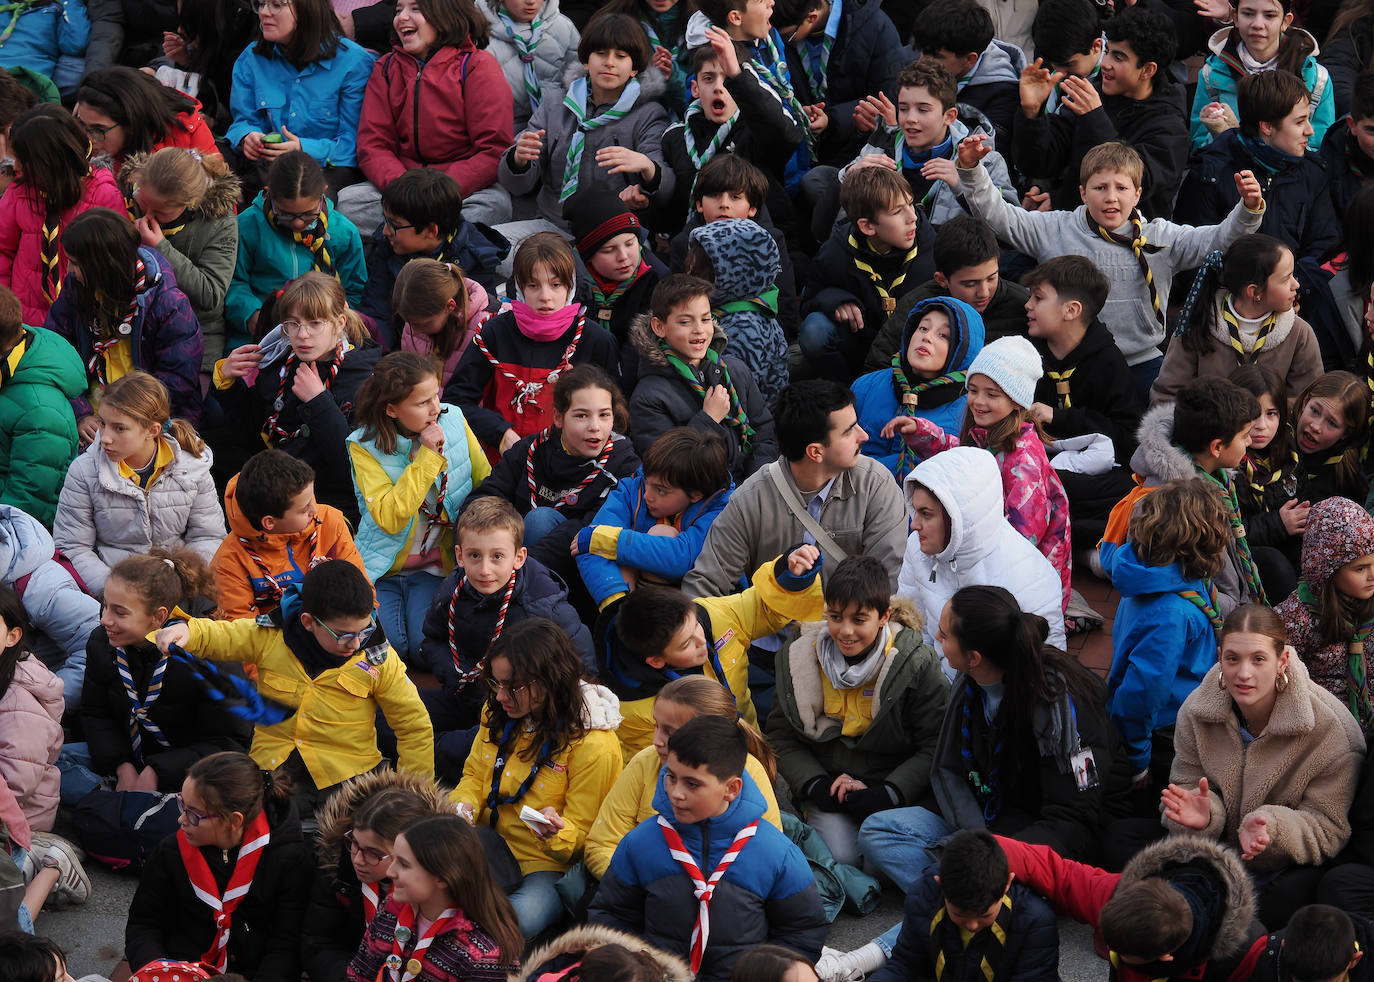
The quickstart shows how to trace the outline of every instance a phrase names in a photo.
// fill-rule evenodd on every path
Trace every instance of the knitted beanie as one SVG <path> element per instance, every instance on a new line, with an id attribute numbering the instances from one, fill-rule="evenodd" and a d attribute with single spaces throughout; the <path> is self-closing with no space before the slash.
<path id="1" fill-rule="evenodd" d="M 570 225 L 576 248 L 584 261 L 588 261 L 609 239 L 626 232 L 632 232 L 639 236 L 642 226 L 634 212 L 624 205 L 617 195 L 598 188 L 584 191 L 570 199 L 565 207 L 565 216 Z"/>
<path id="2" fill-rule="evenodd" d="M 975 357 L 968 369 L 968 377 L 979 373 L 994 381 L 1016 405 L 1028 410 L 1033 403 L 1036 384 L 1043 375 L 1043 366 L 1040 354 L 1026 338 L 1013 335 L 1000 338 L 986 345 Z"/>

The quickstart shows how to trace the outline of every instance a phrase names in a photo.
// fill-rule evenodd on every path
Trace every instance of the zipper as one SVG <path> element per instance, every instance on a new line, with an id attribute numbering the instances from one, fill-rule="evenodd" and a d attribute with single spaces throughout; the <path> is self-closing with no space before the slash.
<path id="1" fill-rule="evenodd" d="M 414 154 L 416 160 L 423 163 L 423 157 L 420 151 L 420 105 L 420 85 L 424 65 L 418 62 L 414 81 L 413 112 Z"/>

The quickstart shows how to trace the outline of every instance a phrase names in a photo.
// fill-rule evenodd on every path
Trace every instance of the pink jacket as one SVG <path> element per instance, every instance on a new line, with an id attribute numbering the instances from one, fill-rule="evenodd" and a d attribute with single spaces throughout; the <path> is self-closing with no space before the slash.
<path id="1" fill-rule="evenodd" d="M 1067 612 L 1071 588 L 1071 545 L 1068 501 L 1061 480 L 1050 464 L 1042 442 L 1030 422 L 1023 424 L 1016 446 L 1007 454 L 996 454 L 1002 478 L 1006 516 L 1010 524 L 1027 539 L 1054 565 L 1061 577 L 1063 605 Z M 922 459 L 960 444 L 959 437 L 949 435 L 927 418 L 914 417 L 918 429 L 905 437 L 908 446 Z M 970 431 L 970 441 L 975 446 L 986 449 L 987 429 L 973 426 Z"/>
<path id="2" fill-rule="evenodd" d="M 43 326 L 50 304 L 43 296 L 40 269 L 41 232 L 45 214 L 36 197 L 22 184 L 12 183 L 0 199 L 0 283 L 11 288 L 22 302 L 24 324 Z M 105 168 L 95 167 L 86 182 L 82 198 L 77 205 L 61 215 L 60 224 L 63 228 L 77 215 L 93 207 L 106 207 L 125 213 L 125 204 L 112 172 Z M 59 245 L 59 280 L 67 274 L 67 257 Z"/>
<path id="3" fill-rule="evenodd" d="M 465 278 L 464 282 L 468 295 L 467 303 L 468 319 L 462 338 L 443 366 L 440 386 L 446 386 L 476 331 L 489 316 L 487 311 L 488 295 L 483 287 L 473 280 Z M 430 337 L 413 331 L 407 322 L 402 331 L 400 350 L 429 356 L 434 352 L 434 343 Z"/>
<path id="4" fill-rule="evenodd" d="M 11 684 L 0 701 L 0 775 L 19 802 L 31 828 L 40 831 L 51 830 L 59 803 L 60 774 L 56 762 L 63 743 L 61 720 L 64 709 L 63 683 L 35 657 L 31 655 L 18 663 Z"/>

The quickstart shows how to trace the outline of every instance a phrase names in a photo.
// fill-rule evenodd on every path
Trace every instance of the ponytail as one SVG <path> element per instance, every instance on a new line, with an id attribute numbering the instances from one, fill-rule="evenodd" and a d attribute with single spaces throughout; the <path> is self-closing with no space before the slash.
<path id="1" fill-rule="evenodd" d="M 205 449 L 206 445 L 192 424 L 182 418 L 171 418 L 164 427 L 164 431 L 185 451 L 193 456 L 199 458 Z"/>
<path id="2" fill-rule="evenodd" d="M 404 321 L 433 317 L 445 311 L 449 299 L 456 301 L 456 308 L 449 315 L 444 327 L 434 339 L 434 352 L 445 364 L 465 335 L 469 314 L 469 298 L 463 269 L 457 263 L 446 263 L 431 259 L 415 259 L 405 264 L 397 277 L 392 294 L 392 308 Z"/>
<path id="3" fill-rule="evenodd" d="M 132 555 L 122 560 L 112 568 L 109 575 L 126 584 L 137 593 L 144 602 L 148 613 L 164 607 L 168 612 L 198 596 L 204 596 L 213 599 L 215 595 L 215 580 L 212 572 L 202 557 L 187 548 L 170 549 L 154 548 L 148 554 Z"/>
<path id="4" fill-rule="evenodd" d="M 777 765 L 775 753 L 766 739 L 760 731 L 741 716 L 737 718 L 737 725 L 744 736 L 750 756 L 756 759 L 763 768 L 770 784 L 775 783 L 777 778 Z"/>
<path id="5" fill-rule="evenodd" d="M 100 402 L 129 416 L 142 426 L 160 425 L 164 434 L 175 440 L 182 450 L 196 457 L 200 457 L 206 446 L 193 425 L 182 418 L 171 418 L 170 401 L 167 389 L 159 379 L 145 371 L 136 370 L 110 383 L 105 389 Z"/>
<path id="6" fill-rule="evenodd" d="M 687 675 L 670 682 L 658 691 L 657 700 L 667 700 L 692 710 L 695 716 L 714 716 L 736 721 L 745 739 L 749 754 L 760 762 L 767 774 L 770 784 L 776 781 L 777 773 L 776 756 L 763 734 L 754 726 L 740 717 L 736 704 L 727 689 L 719 682 L 701 675 Z"/>

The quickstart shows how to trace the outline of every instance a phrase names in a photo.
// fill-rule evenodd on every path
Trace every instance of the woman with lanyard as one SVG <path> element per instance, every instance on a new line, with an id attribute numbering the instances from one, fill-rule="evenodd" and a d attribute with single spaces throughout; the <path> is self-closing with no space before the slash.
<path id="1" fill-rule="evenodd" d="M 622 762 L 615 729 L 621 720 L 617 698 L 606 688 L 582 681 L 583 663 L 566 634 L 548 619 L 532 618 L 509 625 L 489 649 L 481 680 L 490 688 L 481 729 L 467 761 L 461 783 L 451 797 L 462 816 L 495 829 L 507 843 L 524 876 L 519 886 L 510 894 L 524 939 L 530 940 L 562 915 L 562 903 L 554 886 L 579 854 L 600 806 L 621 772 Z"/>

